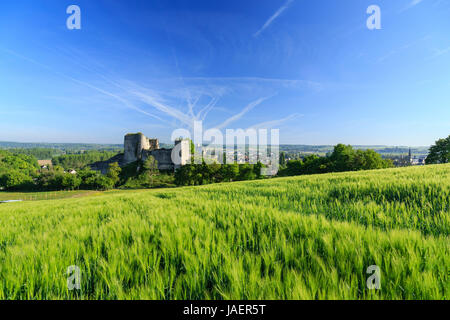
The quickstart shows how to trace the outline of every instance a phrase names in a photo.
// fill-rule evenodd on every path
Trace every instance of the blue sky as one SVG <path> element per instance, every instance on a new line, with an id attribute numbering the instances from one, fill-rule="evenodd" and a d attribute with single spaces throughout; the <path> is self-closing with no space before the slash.
<path id="1" fill-rule="evenodd" d="M 279 128 L 281 143 L 302 144 L 428 145 L 450 133 L 450 0 L 400 0 L 396 1 L 366 0 L 259 0 L 109 1 L 105 0 L 39 1 L 16 0 L 0 3 L 0 141 L 122 143 L 124 133 L 139 131 L 168 143 L 173 129 L 188 127 L 193 118 L 203 120 L 204 128 Z M 81 9 L 81 30 L 68 30 L 66 7 L 76 3 Z M 366 8 L 374 3 L 381 8 L 381 30 L 368 30 Z"/>

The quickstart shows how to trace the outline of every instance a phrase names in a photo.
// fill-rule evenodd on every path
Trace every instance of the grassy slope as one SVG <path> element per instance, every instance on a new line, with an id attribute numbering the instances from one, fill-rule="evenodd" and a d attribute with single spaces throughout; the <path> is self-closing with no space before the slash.
<path id="1" fill-rule="evenodd" d="M 297 177 L 204 186 L 131 192 L 114 192 L 98 197 L 17 203 L 0 205 L 0 299 L 34 298 L 141 299 L 313 299 L 317 298 L 368 299 L 390 298 L 395 299 L 450 299 L 448 272 L 450 267 L 450 165 L 435 166 Z M 78 265 L 82 271 L 82 293 L 68 291 L 65 271 L 69 265 Z M 381 291 L 366 289 L 367 267 L 374 264 L 381 268 Z"/>

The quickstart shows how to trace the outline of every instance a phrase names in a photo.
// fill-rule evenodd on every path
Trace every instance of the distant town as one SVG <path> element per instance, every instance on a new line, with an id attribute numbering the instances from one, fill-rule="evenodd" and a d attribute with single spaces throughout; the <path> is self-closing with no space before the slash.
<path id="1" fill-rule="evenodd" d="M 0 141 L 0 149 L 5 149 L 13 151 L 20 149 L 29 149 L 30 153 L 34 149 L 46 150 L 46 153 L 38 154 L 33 153 L 39 161 L 41 167 L 47 167 L 51 163 L 51 159 L 55 157 L 67 154 L 82 153 L 93 150 L 102 151 L 123 152 L 123 144 L 98 144 L 76 143 L 42 143 L 4 142 Z M 380 154 L 383 158 L 392 160 L 395 166 L 400 167 L 414 165 L 424 165 L 430 148 L 426 146 L 415 147 L 401 146 L 371 145 L 353 145 L 354 150 L 364 150 L 371 149 Z M 284 154 L 286 161 L 302 159 L 309 155 L 325 156 L 333 151 L 333 145 L 292 145 L 284 144 L 279 147 L 279 152 Z M 237 150 L 234 153 L 239 163 L 250 162 L 257 159 L 251 159 L 252 154 L 250 145 L 244 153 Z M 173 148 L 173 144 L 167 143 L 160 143 L 160 147 L 168 149 Z M 211 152 L 205 144 L 203 149 L 203 153 Z"/>

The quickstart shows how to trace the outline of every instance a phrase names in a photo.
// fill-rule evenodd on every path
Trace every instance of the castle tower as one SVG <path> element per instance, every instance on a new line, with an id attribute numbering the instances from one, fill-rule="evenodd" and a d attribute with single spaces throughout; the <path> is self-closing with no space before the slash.
<path id="1" fill-rule="evenodd" d="M 191 150 L 190 152 L 191 145 L 190 140 L 184 139 L 180 139 L 182 140 L 176 140 L 175 142 L 175 146 L 174 150 L 179 152 L 178 157 L 179 155 L 179 162 L 181 163 L 174 165 L 174 169 L 180 168 L 179 167 L 190 163 L 191 159 Z"/>
<path id="2" fill-rule="evenodd" d="M 150 139 L 141 133 L 134 134 L 127 134 L 124 138 L 124 154 L 122 164 L 126 165 L 133 162 L 140 161 L 145 161 L 150 156 L 154 157 L 158 164 L 158 170 L 174 170 L 186 164 L 190 163 L 191 158 L 190 149 L 191 145 L 189 140 L 175 140 L 175 147 L 172 149 L 160 148 L 158 139 Z"/>
<path id="3" fill-rule="evenodd" d="M 150 144 L 149 140 L 146 136 L 141 133 L 135 134 L 127 134 L 124 139 L 124 164 L 128 164 L 142 159 L 142 151 L 150 149 Z M 156 145 L 159 147 L 158 141 L 156 141 Z"/>
<path id="4" fill-rule="evenodd" d="M 158 139 L 148 139 L 149 143 L 149 148 L 150 152 L 151 150 L 155 150 L 160 149 L 159 143 Z"/>

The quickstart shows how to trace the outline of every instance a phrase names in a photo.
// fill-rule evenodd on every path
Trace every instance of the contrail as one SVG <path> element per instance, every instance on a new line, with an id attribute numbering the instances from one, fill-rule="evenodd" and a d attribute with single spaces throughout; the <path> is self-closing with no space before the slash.
<path id="1" fill-rule="evenodd" d="M 269 27 L 272 22 L 281 15 L 281 13 L 287 9 L 291 4 L 294 0 L 287 0 L 287 2 L 274 13 L 265 23 L 265 24 L 252 36 L 257 37 L 268 27 Z"/>
<path id="2" fill-rule="evenodd" d="M 218 126 L 215 128 L 220 129 L 221 129 L 229 125 L 229 124 L 238 120 L 247 113 L 255 107 L 260 104 L 264 101 L 271 97 L 272 96 L 268 97 L 264 97 L 252 102 L 245 107 L 241 112 L 229 118 L 222 123 Z"/>
<path id="3" fill-rule="evenodd" d="M 146 115 L 154 118 L 158 120 L 163 121 L 160 117 L 147 112 L 134 105 L 125 99 L 119 96 L 107 91 L 92 85 L 86 82 L 76 79 L 57 71 L 46 65 L 27 57 L 10 50 L 2 49 L 2 51 L 20 58 L 34 64 L 42 67 L 60 76 L 82 85 L 90 88 L 101 93 L 111 97 L 121 102 L 126 106 L 131 109 L 135 110 Z"/>
<path id="4" fill-rule="evenodd" d="M 287 121 L 292 120 L 299 117 L 304 116 L 301 114 L 296 113 L 289 115 L 289 116 L 282 119 L 275 120 L 264 122 L 251 126 L 250 129 L 265 129 L 272 128 L 281 124 Z"/>

